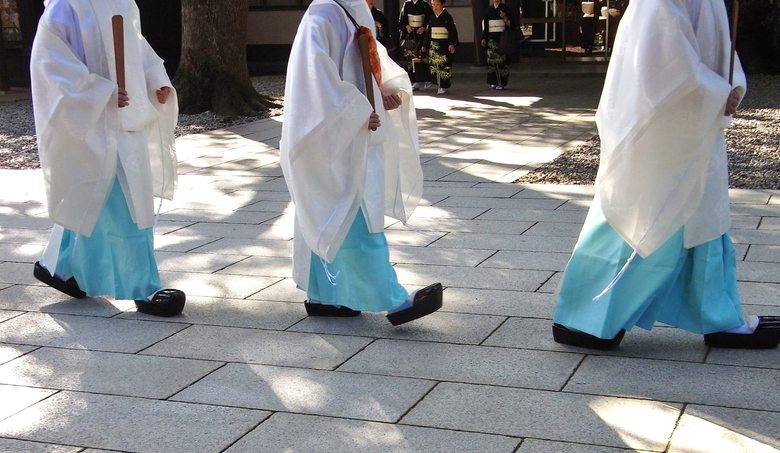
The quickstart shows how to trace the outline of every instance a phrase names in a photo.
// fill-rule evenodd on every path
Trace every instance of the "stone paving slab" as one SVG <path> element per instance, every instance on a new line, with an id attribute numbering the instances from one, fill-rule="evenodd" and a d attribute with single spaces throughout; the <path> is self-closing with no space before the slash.
<path id="1" fill-rule="evenodd" d="M 36 285 L 16 285 L 0 290 L 0 308 L 11 310 L 38 311 L 42 312 L 74 315 L 112 317 L 136 305 L 131 301 L 122 301 L 108 300 L 101 297 L 86 297 L 82 299 L 75 299 L 35 280 Z M 32 270 L 32 265 L 28 265 L 28 270 Z"/>
<path id="2" fill-rule="evenodd" d="M 0 255 L 3 260 L 7 261 L 29 263 L 33 263 L 39 259 L 46 245 L 42 242 L 33 244 L 25 243 L 0 243 Z"/>
<path id="3" fill-rule="evenodd" d="M 125 451 L 188 452 L 214 452 L 226 448 L 268 416 L 268 412 L 244 409 L 211 406 L 136 398 L 69 392 L 61 392 L 44 401 L 0 422 L 0 436 L 32 441 Z"/>
<path id="4" fill-rule="evenodd" d="M 195 273 L 214 273 L 239 262 L 247 259 L 250 255 L 226 254 L 212 254 L 193 252 L 186 253 L 182 252 L 158 251 L 155 254 L 157 261 L 159 271 L 173 271 L 173 272 L 185 270 Z"/>
<path id="5" fill-rule="evenodd" d="M 748 367 L 765 368 L 780 370 L 780 349 L 762 350 L 748 350 L 730 349 L 712 348 L 706 358 L 707 363 Z"/>
<path id="6" fill-rule="evenodd" d="M 292 275 L 292 263 L 289 257 L 279 257 L 251 256 L 247 258 L 228 265 L 216 271 L 217 275 L 233 275 L 274 277 L 284 278 Z"/>
<path id="7" fill-rule="evenodd" d="M 776 262 L 768 263 L 761 263 L 738 261 L 737 264 L 737 271 L 738 279 L 742 281 L 776 283 L 780 283 L 780 263 Z"/>
<path id="8" fill-rule="evenodd" d="M 31 312 L 0 323 L 0 342 L 31 345 L 91 350 L 95 351 L 136 352 L 149 346 L 171 335 L 185 327 L 179 324 L 117 319 L 109 319 L 97 317 L 38 313 Z"/>
<path id="9" fill-rule="evenodd" d="M 297 323 L 306 316 L 303 306 L 299 304 L 258 300 L 219 298 L 188 296 L 185 311 L 179 316 L 167 319 L 168 321 L 182 323 L 232 327 L 256 328 L 261 329 L 284 330 Z M 128 311 L 117 318 L 129 319 L 160 320 L 151 316 L 133 311 Z"/>
<path id="10" fill-rule="evenodd" d="M 446 196 L 481 197 L 499 198 L 502 197 L 510 198 L 520 192 L 522 189 L 516 186 L 510 185 L 498 185 L 488 186 L 484 184 L 478 184 L 474 186 L 457 186 L 453 187 L 449 185 L 441 185 L 437 187 L 426 186 L 425 195 L 427 197 L 438 195 Z"/>
<path id="11" fill-rule="evenodd" d="M 536 224 L 533 222 L 523 222 L 496 220 L 470 219 L 452 219 L 428 218 L 418 218 L 414 217 L 405 225 L 398 223 L 394 224 L 390 229 L 403 229 L 437 231 L 443 231 L 463 233 L 513 234 L 517 235 L 524 234 Z"/>
<path id="12" fill-rule="evenodd" d="M 256 225 L 274 218 L 279 214 L 275 212 L 241 210 L 234 210 L 223 212 L 208 210 L 176 209 L 166 212 L 163 216 L 163 220 L 183 222 L 198 222 L 250 224 Z"/>
<path id="13" fill-rule="evenodd" d="M 616 447 L 663 451 L 677 421 L 679 410 L 668 404 L 651 401 L 595 395 L 585 395 L 524 389 L 453 383 L 441 383 L 402 419 L 401 423 L 450 429 L 475 431 L 520 437 L 529 437 Z"/>
<path id="14" fill-rule="evenodd" d="M 176 232 L 186 235 L 205 237 L 222 238 L 239 238 L 247 240 L 269 239 L 282 240 L 292 240 L 292 230 L 287 228 L 279 228 L 274 225 L 250 225 L 238 224 L 216 223 L 198 223 L 184 228 Z"/>
<path id="15" fill-rule="evenodd" d="M 455 207 L 448 207 L 437 205 L 435 206 L 419 206 L 414 210 L 412 219 L 416 222 L 421 221 L 426 218 L 441 219 L 473 219 L 486 212 L 487 208 L 471 207 L 467 208 Z"/>
<path id="16" fill-rule="evenodd" d="M 227 450 L 226 453 L 256 453 L 258 445 L 286 446 L 287 451 L 349 453 L 360 451 L 382 453 L 431 453 L 435 452 L 462 453 L 481 452 L 508 453 L 513 452 L 520 440 L 511 437 L 382 423 L 294 414 L 276 413 Z"/>
<path id="17" fill-rule="evenodd" d="M 106 394 L 162 399 L 169 397 L 217 368 L 221 363 L 183 359 L 165 358 L 138 355 L 66 349 L 40 348 L 22 357 L 0 366 L 0 383 L 20 386 L 70 390 Z"/>
<path id="18" fill-rule="evenodd" d="M 464 249 L 450 249 L 426 247 L 400 246 L 394 246 L 390 248 L 390 261 L 396 263 L 436 265 L 443 266 L 450 264 L 456 263 L 460 266 L 475 267 L 493 255 L 496 251 L 488 250 Z"/>
<path id="19" fill-rule="evenodd" d="M 302 367 L 318 369 L 333 369 L 370 343 L 370 339 L 354 336 L 324 335 L 296 332 L 285 332 L 239 328 L 195 325 L 154 345 L 143 351 L 144 354 L 218 361 Z"/>
<path id="20" fill-rule="evenodd" d="M 0 323 L 6 320 L 20 315 L 24 313 L 25 312 L 10 310 L 4 310 L 0 309 Z"/>
<path id="21" fill-rule="evenodd" d="M 521 210 L 528 209 L 554 210 L 560 207 L 566 200 L 543 199 L 537 198 L 486 198 L 464 197 L 457 197 L 453 196 L 448 198 L 437 204 L 437 206 L 452 207 L 459 207 L 513 209 Z"/>
<path id="22" fill-rule="evenodd" d="M 757 261 L 778 263 L 780 260 L 780 245 L 775 246 L 769 245 L 751 245 L 745 259 L 747 261 Z"/>
<path id="23" fill-rule="evenodd" d="M 451 233 L 432 244 L 433 247 L 486 249 L 491 250 L 505 250 L 539 252 L 571 253 L 577 238 L 569 237 L 522 236 L 499 234 L 457 233 Z"/>
<path id="24" fill-rule="evenodd" d="M 187 252 L 221 239 L 218 237 L 208 237 L 195 235 L 183 234 L 179 233 L 180 228 L 177 228 L 177 231 L 169 234 L 155 234 L 154 241 L 155 251 Z"/>
<path id="25" fill-rule="evenodd" d="M 562 351 L 583 354 L 611 355 L 694 362 L 703 362 L 709 349 L 704 345 L 702 336 L 689 333 L 678 329 L 657 327 L 650 331 L 636 328 L 627 333 L 620 345 L 619 349 L 610 351 L 596 351 L 559 344 L 554 342 L 552 336 L 552 321 L 545 319 L 511 318 L 481 344 L 494 346 L 557 351 Z"/>
<path id="26" fill-rule="evenodd" d="M 640 452 L 649 452 L 653 450 L 637 449 L 625 449 L 621 448 L 605 447 L 593 445 L 550 441 L 534 439 L 524 439 L 517 453 L 547 453 L 551 452 L 562 453 L 625 453 L 629 451 Z"/>
<path id="27" fill-rule="evenodd" d="M 185 288 L 188 295 L 219 298 L 246 298 L 279 281 L 281 277 L 264 277 L 258 276 L 248 279 L 243 276 L 196 273 L 160 271 L 160 276 L 164 287 Z"/>
<path id="28" fill-rule="evenodd" d="M 776 230 L 734 229 L 733 229 L 730 231 L 732 238 L 735 243 L 748 243 L 752 245 L 780 245 L 780 231 Z"/>
<path id="29" fill-rule="evenodd" d="M 780 284 L 774 283 L 768 283 L 740 281 L 740 276 L 738 273 L 738 288 L 741 300 L 743 304 L 780 307 Z M 757 314 L 765 314 L 763 311 Z"/>
<path id="30" fill-rule="evenodd" d="M 60 445 L 39 443 L 37 442 L 22 441 L 10 439 L 0 438 L 0 451 L 5 452 L 44 453 L 80 453 L 86 451 L 79 447 L 72 447 Z M 95 453 L 94 451 L 90 451 L 90 453 Z"/>
<path id="31" fill-rule="evenodd" d="M 479 264 L 479 267 L 492 268 L 541 270 L 556 271 L 563 271 L 571 256 L 571 253 L 537 252 L 505 251 L 499 251 L 483 262 Z"/>
<path id="32" fill-rule="evenodd" d="M 768 411 L 780 412 L 780 394 L 766 389 L 775 388 L 780 380 L 780 370 L 727 366 L 721 365 L 618 357 L 588 356 L 564 389 L 571 392 L 643 398 L 665 401 L 691 403 L 747 409 L 759 407 Z"/>
<path id="33" fill-rule="evenodd" d="M 49 230 L 36 230 L 12 228 L 0 226 L 0 243 L 8 243 L 17 244 L 21 243 L 28 244 L 39 244 L 44 247 L 50 236 Z M 8 260 L 4 256 L 3 260 Z"/>
<path id="34" fill-rule="evenodd" d="M 251 295 L 246 299 L 259 300 L 294 302 L 302 302 L 306 300 L 305 292 L 299 289 L 291 277 L 282 280 L 258 292 Z M 304 310 L 302 304 L 299 309 Z"/>
<path id="35" fill-rule="evenodd" d="M 11 345 L 0 344 L 0 365 L 1 365 L 27 353 L 35 349 L 35 346 Z"/>
<path id="36" fill-rule="evenodd" d="M 279 367 L 263 365 L 237 364 L 228 364 L 174 396 L 173 400 L 217 405 L 309 414 L 388 422 L 395 422 L 433 387 L 434 382 L 409 378 Z"/>
<path id="37" fill-rule="evenodd" d="M 423 286 L 439 280 L 445 287 L 458 287 L 513 290 L 518 291 L 533 291 L 539 288 L 553 274 L 548 271 L 508 269 L 498 269 L 476 268 L 460 266 L 447 266 L 404 264 L 397 264 L 395 268 L 400 283 L 406 285 L 418 285 Z"/>
<path id="38" fill-rule="evenodd" d="M 319 333 L 323 334 L 352 335 L 364 337 L 404 339 L 412 340 L 442 342 L 464 344 L 479 344 L 504 321 L 503 317 L 496 316 L 449 313 L 441 311 L 400 326 L 392 326 L 383 314 L 365 313 L 357 317 L 333 319 L 326 318 L 308 317 L 288 330 L 293 331 Z"/>
<path id="39" fill-rule="evenodd" d="M 767 453 L 780 451 L 780 413 L 694 405 L 688 405 L 671 440 L 669 453 L 727 453 L 738 452 Z"/>
<path id="40" fill-rule="evenodd" d="M 0 407 L 0 420 L 5 419 L 33 404 L 54 394 L 55 390 L 42 389 L 5 385 L 0 384 L 0 399 L 3 403 Z"/>
<path id="41" fill-rule="evenodd" d="M 476 346 L 390 340 L 377 340 L 338 368 L 338 370 L 394 376 L 400 376 L 445 381 L 541 389 L 542 390 L 560 390 L 583 358 L 581 355 L 573 354 Z"/>
<path id="42" fill-rule="evenodd" d="M 774 217 L 769 217 L 765 218 L 762 218 L 760 224 L 759 229 L 764 230 L 780 230 L 780 218 Z"/>
<path id="43" fill-rule="evenodd" d="M 193 250 L 199 253 L 209 253 L 231 255 L 243 255 L 247 256 L 252 255 L 285 257 L 289 258 L 292 254 L 292 241 L 288 240 L 261 240 L 249 242 L 241 239 L 233 238 L 221 238 L 203 245 Z"/>
<path id="44" fill-rule="evenodd" d="M 554 295 L 547 293 L 501 290 L 459 288 L 449 287 L 444 292 L 444 302 L 443 311 L 504 316 L 521 316 L 525 317 L 551 319 L 555 301 Z"/>
<path id="45" fill-rule="evenodd" d="M 579 235 L 582 228 L 579 224 L 577 224 L 566 222 L 549 222 L 543 221 L 537 223 L 527 231 L 524 233 L 525 235 L 540 236 L 567 237 L 577 238 Z"/>
<path id="46" fill-rule="evenodd" d="M 736 215 L 731 215 L 731 229 L 759 229 L 759 226 L 762 222 L 762 217 L 758 216 Z"/>
<path id="47" fill-rule="evenodd" d="M 0 264 L 0 283 L 11 284 L 17 284 L 28 285 L 41 284 L 38 280 L 33 277 L 33 267 L 28 263 L 5 262 Z"/>

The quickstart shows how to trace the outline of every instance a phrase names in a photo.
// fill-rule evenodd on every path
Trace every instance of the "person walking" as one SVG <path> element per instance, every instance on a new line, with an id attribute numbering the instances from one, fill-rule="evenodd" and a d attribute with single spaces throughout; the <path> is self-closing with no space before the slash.
<path id="1" fill-rule="evenodd" d="M 438 86 L 437 94 L 445 94 L 451 86 L 453 58 L 459 43 L 456 25 L 454 20 L 444 6 L 446 0 L 432 0 L 433 15 L 431 16 L 423 45 L 422 52 L 428 55 L 431 78 Z"/>
<path id="2" fill-rule="evenodd" d="M 700 0 L 661 0 L 630 2 L 618 33 L 596 117 L 601 140 L 601 160 L 596 182 L 596 194 L 572 256 L 565 270 L 553 319 L 553 339 L 559 343 L 603 350 L 618 346 L 625 333 L 636 326 L 650 330 L 659 321 L 704 336 L 705 343 L 712 347 L 753 348 L 775 348 L 780 340 L 780 317 L 743 317 L 737 286 L 735 251 L 728 230 L 730 223 L 726 147 L 723 129 L 728 126 L 746 90 L 746 79 L 737 57 L 732 60 L 727 13 L 723 2 Z M 733 60 L 733 84 L 729 79 Z"/>
<path id="3" fill-rule="evenodd" d="M 406 69 L 414 90 L 431 88 L 432 84 L 426 56 L 422 51 L 424 36 L 427 29 L 429 20 L 433 13 L 431 5 L 424 0 L 406 0 L 402 6 L 399 18 L 399 26 L 402 55 L 406 61 L 407 65 Z"/>
<path id="4" fill-rule="evenodd" d="M 128 0 L 48 0 L 31 51 L 31 88 L 40 160 L 46 187 L 49 215 L 54 224 L 49 242 L 40 260 L 35 263 L 33 274 L 40 281 L 73 297 L 100 296 L 135 300 L 137 311 L 158 316 L 175 316 L 182 312 L 187 297 L 181 290 L 162 288 L 153 249 L 154 197 L 172 198 L 176 180 L 176 160 L 173 144 L 178 111 L 176 96 L 161 60 L 141 35 L 139 13 L 135 2 Z M 123 18 L 122 46 L 115 49 L 111 18 L 117 15 Z M 127 87 L 118 87 L 117 53 L 124 54 Z"/>
<path id="5" fill-rule="evenodd" d="M 384 47 L 369 38 L 366 54 L 362 53 L 359 42 L 374 25 L 366 0 L 314 0 L 303 17 L 292 46 L 285 87 L 285 114 L 280 145 L 282 170 L 295 208 L 293 277 L 298 287 L 308 295 L 304 307 L 310 316 L 358 316 L 362 311 L 385 312 L 391 324 L 399 325 L 432 313 L 442 306 L 442 286 L 438 282 L 410 294 L 399 282 L 390 259 L 384 231 L 384 215 L 406 222 L 420 200 L 423 182 L 412 88 L 407 73 L 390 59 Z M 372 69 L 367 81 L 364 62 Z M 310 70 L 312 63 L 319 69 L 315 74 Z"/>
<path id="6" fill-rule="evenodd" d="M 487 82 L 493 89 L 502 90 L 507 86 L 509 75 L 509 56 L 499 52 L 499 44 L 502 33 L 507 29 L 515 26 L 513 16 L 509 8 L 500 0 L 491 0 L 489 5 L 483 13 L 481 46 L 487 48 Z"/>

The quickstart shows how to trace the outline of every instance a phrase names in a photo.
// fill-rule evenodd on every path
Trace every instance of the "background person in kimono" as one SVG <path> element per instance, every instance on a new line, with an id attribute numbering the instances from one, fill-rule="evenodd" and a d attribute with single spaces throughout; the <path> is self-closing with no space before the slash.
<path id="1" fill-rule="evenodd" d="M 161 61 L 141 35 L 138 8 L 132 0 L 48 0 L 34 42 L 31 57 L 32 94 L 40 159 L 46 185 L 49 215 L 54 225 L 46 250 L 34 269 L 34 276 L 43 282 L 73 297 L 100 296 L 135 300 L 138 311 L 159 316 L 172 316 L 181 313 L 185 302 L 184 292 L 162 288 L 153 251 L 154 197 L 172 198 L 176 178 L 173 130 L 177 119 L 177 100 Z M 127 87 L 121 90 L 117 85 L 112 28 L 112 15 L 123 15 Z"/>
<path id="2" fill-rule="evenodd" d="M 357 26 L 373 29 L 373 21 L 366 0 L 314 0 L 301 21 L 291 51 L 285 89 L 285 112 L 281 141 L 281 164 L 295 209 L 293 277 L 298 287 L 307 292 L 306 311 L 311 316 L 357 316 L 363 311 L 388 312 L 387 318 L 394 326 L 431 313 L 442 306 L 442 286 L 437 283 L 410 294 L 400 285 L 390 259 L 384 231 L 384 215 L 406 222 L 419 201 L 423 182 L 420 163 L 416 118 L 409 79 L 405 71 L 391 60 L 382 44 L 377 44 L 372 60 L 373 75 L 370 86 L 366 87 L 356 35 Z M 367 98 L 369 89 L 376 100 L 375 112 Z"/>
<path id="3" fill-rule="evenodd" d="M 508 7 L 500 0 L 491 0 L 490 4 L 483 13 L 481 46 L 487 48 L 487 55 L 486 59 L 487 67 L 487 83 L 493 88 L 497 90 L 502 90 L 507 86 L 509 74 L 509 56 L 498 53 L 498 47 L 501 35 L 505 29 L 516 26 L 513 15 Z"/>
<path id="4" fill-rule="evenodd" d="M 774 348 L 780 339 L 780 317 L 743 317 L 737 286 L 735 252 L 728 230 L 730 224 L 726 148 L 723 129 L 728 127 L 746 88 L 745 76 L 737 58 L 734 64 L 733 85 L 729 85 L 730 43 L 727 14 L 723 1 L 697 0 L 660 0 L 630 2 L 618 33 L 596 117 L 601 139 L 601 159 L 596 184 L 596 194 L 573 254 L 564 275 L 553 320 L 553 335 L 556 342 L 604 350 L 618 345 L 625 332 L 636 326 L 650 330 L 657 321 L 703 335 L 706 344 L 713 347 Z"/>
<path id="5" fill-rule="evenodd" d="M 431 5 L 424 0 L 406 0 L 402 6 L 399 18 L 399 25 L 402 54 L 407 63 L 407 72 L 412 83 L 413 89 L 430 89 L 432 84 L 426 58 L 422 51 L 423 43 L 429 20 L 433 13 Z M 408 42 L 412 39 L 416 44 L 412 47 L 405 46 L 403 42 Z"/>
<path id="6" fill-rule="evenodd" d="M 367 3 L 370 9 L 372 17 L 374 21 L 376 31 L 375 36 L 376 40 L 382 44 L 387 49 L 389 54 L 391 54 L 395 47 L 390 32 L 389 22 L 384 12 L 376 7 L 374 0 L 367 0 Z"/>
<path id="7" fill-rule="evenodd" d="M 428 24 L 428 28 L 423 45 L 423 53 L 427 52 L 432 81 L 438 85 L 438 94 L 445 94 L 451 86 L 453 56 L 459 43 L 456 26 L 454 20 L 444 7 L 445 0 L 432 0 L 433 13 Z"/>

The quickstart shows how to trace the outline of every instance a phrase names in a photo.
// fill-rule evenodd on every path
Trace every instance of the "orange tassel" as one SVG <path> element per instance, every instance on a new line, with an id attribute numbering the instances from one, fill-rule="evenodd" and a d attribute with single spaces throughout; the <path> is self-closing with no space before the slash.
<path id="1" fill-rule="evenodd" d="M 381 68 L 377 48 L 376 41 L 370 29 L 361 25 L 356 33 L 356 38 L 364 34 L 369 36 L 369 57 L 372 73 L 379 86 L 381 86 Z"/>

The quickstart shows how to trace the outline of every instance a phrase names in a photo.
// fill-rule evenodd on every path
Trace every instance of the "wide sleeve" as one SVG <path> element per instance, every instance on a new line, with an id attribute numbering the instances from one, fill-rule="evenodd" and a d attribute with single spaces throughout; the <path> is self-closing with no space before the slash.
<path id="1" fill-rule="evenodd" d="M 118 112 L 115 83 L 90 71 L 72 44 L 81 35 L 76 22 L 65 20 L 69 6 L 64 2 L 52 2 L 41 18 L 31 52 L 31 89 L 40 159 L 47 191 L 49 215 L 54 222 L 84 235 L 90 235 L 99 211 L 90 208 L 102 205 L 104 194 L 102 188 L 107 185 L 107 175 L 113 175 L 116 164 L 116 140 L 113 134 L 118 126 Z"/>

